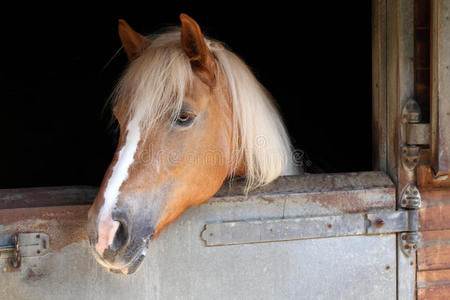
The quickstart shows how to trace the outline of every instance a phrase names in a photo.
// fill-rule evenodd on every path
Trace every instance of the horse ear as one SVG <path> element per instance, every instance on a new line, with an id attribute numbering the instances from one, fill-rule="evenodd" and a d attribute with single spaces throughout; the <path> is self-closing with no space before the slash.
<path id="1" fill-rule="evenodd" d="M 197 74 L 202 81 L 211 87 L 214 87 L 215 83 L 215 69 L 216 67 L 214 57 L 208 48 L 199 26 L 195 20 L 185 14 L 180 14 L 180 19 L 182 23 L 181 38 L 182 47 L 190 60 L 193 71 Z"/>
<path id="2" fill-rule="evenodd" d="M 130 62 L 137 58 L 137 57 L 141 55 L 145 48 L 150 44 L 150 40 L 138 33 L 133 30 L 124 19 L 119 19 L 119 24 L 118 29 L 120 38 L 124 49 L 127 55 Z"/>

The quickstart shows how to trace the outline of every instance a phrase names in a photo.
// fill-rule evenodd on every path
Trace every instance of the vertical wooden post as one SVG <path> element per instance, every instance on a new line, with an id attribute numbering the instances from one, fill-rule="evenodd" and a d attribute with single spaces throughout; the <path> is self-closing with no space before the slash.
<path id="1" fill-rule="evenodd" d="M 450 0 L 433 0 L 431 3 L 431 102 L 431 165 L 437 177 L 448 177 L 450 169 Z"/>

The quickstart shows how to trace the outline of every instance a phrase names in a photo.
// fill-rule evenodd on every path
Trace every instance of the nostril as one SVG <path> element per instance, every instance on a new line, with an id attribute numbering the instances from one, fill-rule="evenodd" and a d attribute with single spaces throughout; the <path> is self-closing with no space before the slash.
<path id="1" fill-rule="evenodd" d="M 126 244 L 128 240 L 128 234 L 126 226 L 120 221 L 117 222 L 119 222 L 119 226 L 115 234 L 112 245 L 111 246 L 112 250 L 117 251 L 118 251 L 123 248 Z"/>

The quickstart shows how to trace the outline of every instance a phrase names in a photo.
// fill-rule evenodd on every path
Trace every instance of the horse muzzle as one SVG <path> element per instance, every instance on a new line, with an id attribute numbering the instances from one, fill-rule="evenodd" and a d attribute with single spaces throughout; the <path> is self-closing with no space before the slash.
<path id="1" fill-rule="evenodd" d="M 109 272 L 127 275 L 133 274 L 138 270 L 145 258 L 148 246 L 148 242 L 141 247 L 139 251 L 134 254 L 131 259 L 125 258 L 123 257 L 130 257 L 130 255 L 121 255 L 116 253 L 112 250 L 107 249 L 102 256 L 98 253 L 94 247 L 91 247 L 94 257 L 99 264 L 106 268 Z"/>
<path id="2" fill-rule="evenodd" d="M 110 230 L 99 230 L 100 227 L 105 228 L 105 225 L 98 221 L 89 220 L 88 225 L 88 230 L 89 242 L 96 261 L 111 272 L 125 274 L 127 275 L 136 272 L 139 267 L 142 263 L 145 257 L 149 243 L 153 237 L 154 231 L 153 227 L 146 224 L 146 226 L 139 226 L 139 224 L 131 225 L 126 215 L 120 212 L 116 211 L 112 215 L 114 224 L 119 224 Z M 107 238 L 98 235 L 104 235 L 107 231 Z"/>

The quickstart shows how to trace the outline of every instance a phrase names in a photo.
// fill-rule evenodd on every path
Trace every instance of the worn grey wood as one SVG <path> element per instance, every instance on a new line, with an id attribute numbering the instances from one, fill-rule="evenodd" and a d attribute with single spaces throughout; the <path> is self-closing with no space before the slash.
<path id="1" fill-rule="evenodd" d="M 387 41 L 386 20 L 387 14 L 386 10 L 387 0 L 372 0 L 372 126 L 373 148 L 373 166 L 375 170 L 387 172 L 388 156 L 388 127 L 387 101 L 386 97 L 387 89 L 387 58 L 386 47 Z"/>
<path id="2" fill-rule="evenodd" d="M 386 171 L 396 184 L 397 190 L 397 199 L 400 199 L 401 192 L 406 185 L 411 182 L 415 183 L 415 172 L 410 172 L 402 167 L 401 149 L 406 144 L 406 126 L 403 125 L 401 113 L 404 106 L 408 100 L 414 98 L 414 1 L 406 0 L 386 0 L 386 6 L 379 5 L 379 9 L 386 15 L 386 26 L 381 26 L 386 32 L 386 85 L 387 151 L 386 157 L 387 161 L 387 167 Z M 410 259 L 415 260 L 415 251 L 407 260 L 398 250 L 398 299 L 414 299 L 416 294 L 415 287 L 415 276 L 415 270 L 408 265 Z M 401 207 L 399 202 L 397 207 Z"/>
<path id="3" fill-rule="evenodd" d="M 5 260 L 0 260 L 0 264 L 3 271 L 0 275 L 1 299 L 395 299 L 397 286 L 396 275 L 396 234 L 340 237 L 214 247 L 206 247 L 200 235 L 206 224 L 222 222 L 261 220 L 323 216 L 348 215 L 354 213 L 374 213 L 384 209 L 392 209 L 395 204 L 395 189 L 387 176 L 380 172 L 359 173 L 312 175 L 280 178 L 275 185 L 265 187 L 247 196 L 239 192 L 239 184 L 225 187 L 217 196 L 200 206 L 189 208 L 182 217 L 172 224 L 152 243 L 141 269 L 135 274 L 128 276 L 109 273 L 94 260 L 87 245 L 85 230 L 87 206 L 75 206 L 0 210 L 0 232 L 44 230 L 50 237 L 51 250 L 49 254 L 40 258 L 24 258 L 20 269 L 16 271 L 7 268 Z"/>

